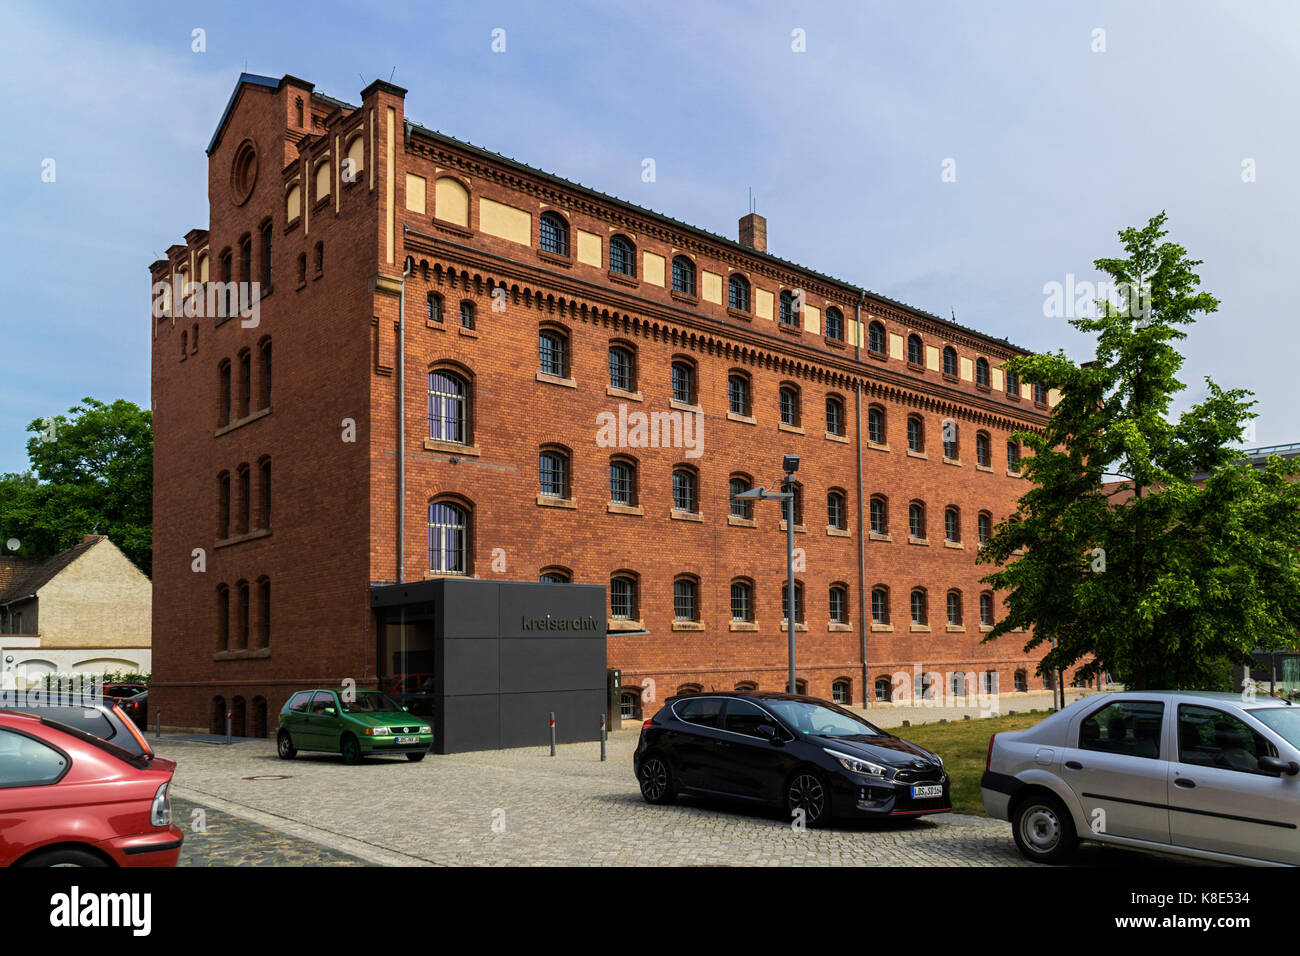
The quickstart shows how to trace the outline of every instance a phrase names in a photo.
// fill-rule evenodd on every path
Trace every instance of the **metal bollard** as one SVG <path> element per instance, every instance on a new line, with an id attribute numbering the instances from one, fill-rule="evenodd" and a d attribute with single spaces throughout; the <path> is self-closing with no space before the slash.
<path id="1" fill-rule="evenodd" d="M 550 712 L 549 719 L 550 747 L 550 756 L 553 757 L 556 755 L 556 741 L 555 718 L 554 712 Z"/>
<path id="2" fill-rule="evenodd" d="M 232 713 L 229 709 L 226 713 L 226 744 L 228 745 L 232 743 Z"/>
<path id="3" fill-rule="evenodd" d="M 155 730 L 156 739 L 161 739 L 161 708 L 155 711 L 156 725 L 156 732 Z"/>
<path id="4" fill-rule="evenodd" d="M 600 723 L 600 759 L 602 762 L 606 761 L 606 751 L 607 731 L 606 714 L 602 712 Z"/>

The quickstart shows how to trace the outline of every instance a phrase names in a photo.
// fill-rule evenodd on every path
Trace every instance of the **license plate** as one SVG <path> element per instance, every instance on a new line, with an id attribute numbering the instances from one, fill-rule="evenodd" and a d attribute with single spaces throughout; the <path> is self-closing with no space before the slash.
<path id="1" fill-rule="evenodd" d="M 397 745 L 417 744 L 420 742 L 418 737 L 414 736 L 398 736 L 395 741 Z"/>
<path id="2" fill-rule="evenodd" d="M 943 789 L 942 785 L 919 785 L 911 787 L 911 794 L 912 798 L 924 798 L 941 797 L 943 793 Z"/>

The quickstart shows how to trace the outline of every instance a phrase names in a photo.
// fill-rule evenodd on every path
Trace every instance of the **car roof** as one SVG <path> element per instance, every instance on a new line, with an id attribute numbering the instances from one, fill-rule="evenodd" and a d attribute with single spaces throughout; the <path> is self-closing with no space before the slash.
<path id="1" fill-rule="evenodd" d="M 694 698 L 725 697 L 734 698 L 764 700 L 787 700 L 819 704 L 828 704 L 829 702 L 819 698 L 804 695 L 773 691 L 704 691 L 683 693 L 674 695 L 668 700 L 682 700 Z"/>

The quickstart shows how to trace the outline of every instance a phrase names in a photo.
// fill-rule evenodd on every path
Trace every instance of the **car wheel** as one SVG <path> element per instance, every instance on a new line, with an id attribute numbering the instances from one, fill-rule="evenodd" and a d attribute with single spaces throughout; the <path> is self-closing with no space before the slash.
<path id="1" fill-rule="evenodd" d="M 795 820 L 797 811 L 802 811 L 802 818 L 805 825 L 811 828 L 821 826 L 830 819 L 830 795 L 829 790 L 820 775 L 810 770 L 799 770 L 791 779 L 787 788 L 786 807 L 791 818 Z"/>
<path id="2" fill-rule="evenodd" d="M 344 736 L 341 741 L 341 752 L 344 764 L 355 765 L 361 763 L 361 750 L 358 742 L 356 738 L 349 734 Z"/>
<path id="3" fill-rule="evenodd" d="M 277 737 L 277 752 L 279 757 L 286 760 L 293 759 L 298 753 L 297 749 L 293 746 L 290 735 L 287 731 L 282 731 Z"/>
<path id="4" fill-rule="evenodd" d="M 91 852 L 75 848 L 62 848 L 35 854 L 18 865 L 26 867 L 42 867 L 49 866 L 72 867 L 93 867 L 102 868 L 111 865 L 101 857 Z"/>
<path id="5" fill-rule="evenodd" d="M 672 774 L 666 758 L 658 754 L 651 754 L 641 762 L 639 777 L 640 788 L 644 799 L 650 804 L 659 805 L 671 804 L 676 799 L 676 791 L 673 784 Z"/>
<path id="6" fill-rule="evenodd" d="M 423 760 L 426 755 L 426 752 L 409 752 L 405 755 L 409 762 L 419 762 Z"/>
<path id="7" fill-rule="evenodd" d="M 1018 804 L 1013 815 L 1012 824 L 1015 841 L 1022 855 L 1032 861 L 1049 864 L 1062 862 L 1074 852 L 1077 842 L 1074 824 L 1068 812 L 1056 798 L 1046 794 L 1032 794 Z"/>

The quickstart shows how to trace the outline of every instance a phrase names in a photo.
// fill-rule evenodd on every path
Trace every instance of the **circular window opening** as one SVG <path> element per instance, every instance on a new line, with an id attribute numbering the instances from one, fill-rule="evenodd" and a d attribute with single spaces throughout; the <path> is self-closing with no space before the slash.
<path id="1" fill-rule="evenodd" d="M 256 179 L 258 166 L 256 145 L 250 140 L 245 140 L 236 151 L 232 166 L 231 183 L 232 199 L 236 205 L 242 205 L 250 198 Z"/>

